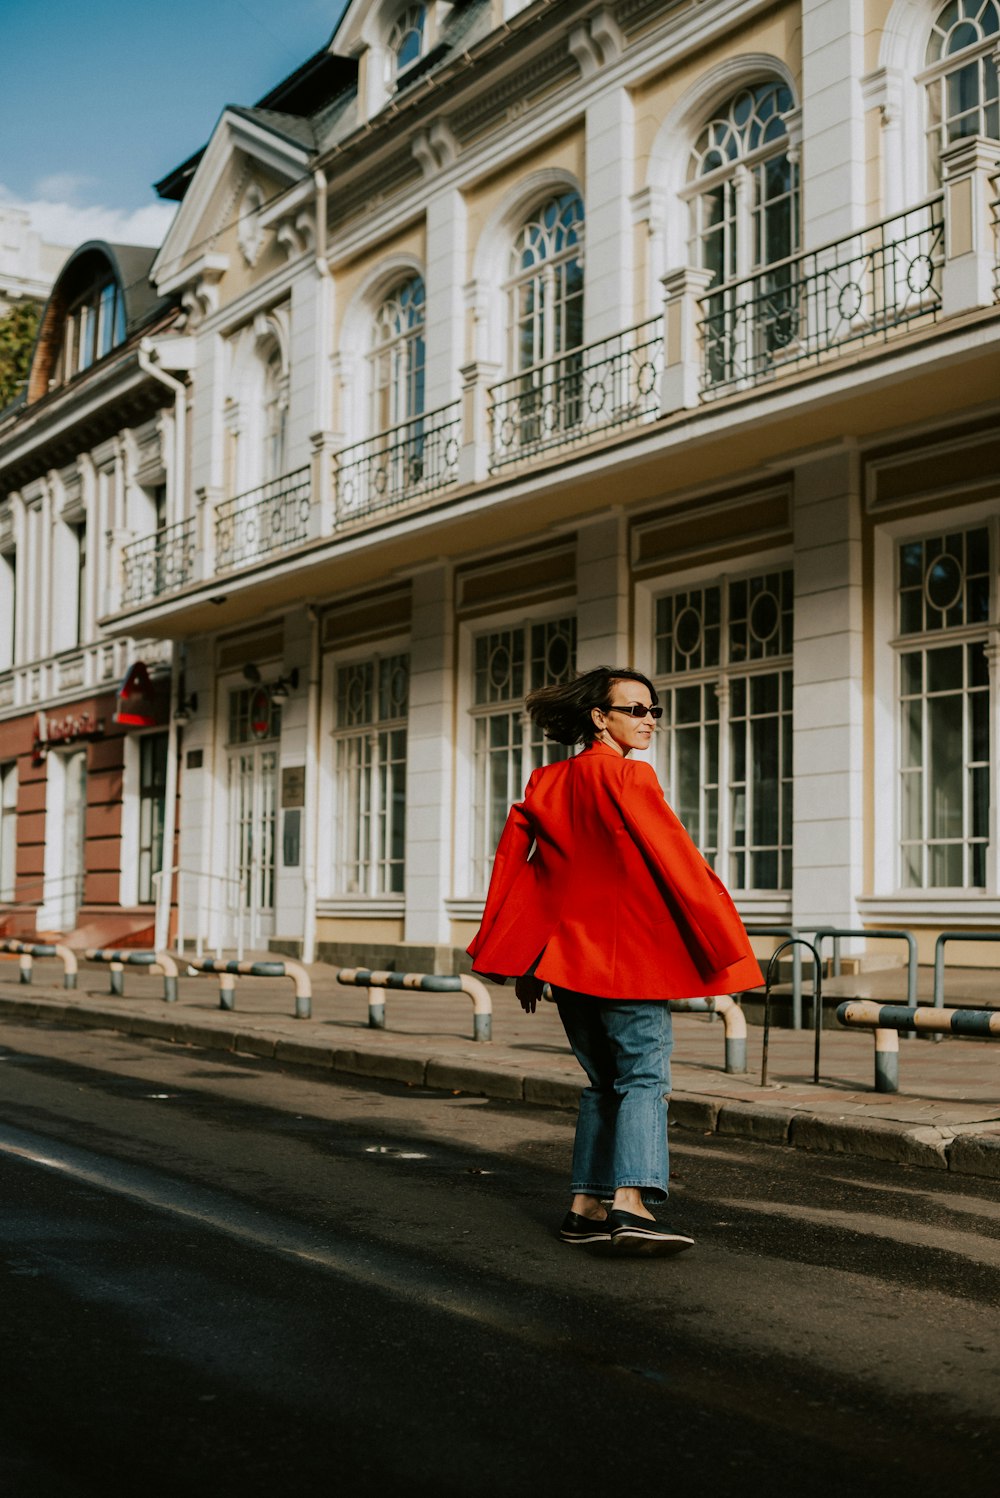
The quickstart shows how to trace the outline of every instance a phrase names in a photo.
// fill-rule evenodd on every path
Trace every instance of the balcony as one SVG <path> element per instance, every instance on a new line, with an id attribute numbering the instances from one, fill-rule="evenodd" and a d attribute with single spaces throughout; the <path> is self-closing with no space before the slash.
<path id="1" fill-rule="evenodd" d="M 660 382 L 663 366 L 662 318 L 657 317 L 603 340 L 566 353 L 553 360 L 533 366 L 490 388 L 490 470 L 495 471 L 554 449 L 591 440 L 637 424 L 655 420 L 660 413 Z"/>
<path id="2" fill-rule="evenodd" d="M 713 288 L 700 298 L 701 372 L 701 399 L 710 400 L 874 343 L 884 342 L 900 331 L 936 321 L 941 310 L 945 226 L 941 194 L 915 207 L 823 247 L 787 258 L 746 277 Z"/>
<path id="3" fill-rule="evenodd" d="M 310 468 L 303 467 L 215 506 L 215 547 L 214 566 L 217 573 L 225 572 L 287 550 L 309 539 L 312 527 L 313 502 Z"/>
<path id="4" fill-rule="evenodd" d="M 462 436 L 461 405 L 457 401 L 414 418 L 336 453 L 333 458 L 334 506 L 334 526 L 337 530 L 402 509 L 414 500 L 444 489 L 457 482 Z"/>
<path id="5" fill-rule="evenodd" d="M 123 581 L 122 602 L 124 606 L 140 604 L 177 590 L 194 577 L 196 544 L 194 518 L 189 518 L 160 529 L 123 547 Z"/>

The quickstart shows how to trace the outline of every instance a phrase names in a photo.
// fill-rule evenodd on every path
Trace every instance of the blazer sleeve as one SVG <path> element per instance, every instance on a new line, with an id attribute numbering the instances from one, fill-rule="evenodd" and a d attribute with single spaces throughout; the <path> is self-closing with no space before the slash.
<path id="1" fill-rule="evenodd" d="M 747 942 L 739 917 L 724 885 L 699 852 L 684 827 L 668 805 L 652 765 L 637 760 L 628 765 L 622 784 L 619 808 L 628 829 L 684 931 L 695 958 L 707 971 L 718 971 L 736 962 L 747 953 Z"/>
<path id="2" fill-rule="evenodd" d="M 474 958 L 487 938 L 519 873 L 527 861 L 534 839 L 526 804 L 534 772 L 528 783 L 524 801 L 511 806 L 495 855 L 489 888 L 480 927 L 466 951 Z"/>

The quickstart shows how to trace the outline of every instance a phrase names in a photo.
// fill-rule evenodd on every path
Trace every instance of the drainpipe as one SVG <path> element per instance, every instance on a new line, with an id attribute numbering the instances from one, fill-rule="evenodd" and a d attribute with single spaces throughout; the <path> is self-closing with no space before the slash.
<path id="1" fill-rule="evenodd" d="M 302 963 L 310 964 L 316 961 L 317 840 L 320 733 L 319 710 L 320 641 L 318 612 L 314 605 L 308 605 L 307 612 L 310 624 L 310 655 L 307 706 L 307 746 L 305 775 L 304 896 Z"/>
<path id="2" fill-rule="evenodd" d="M 186 407 L 187 387 L 185 382 L 167 373 L 157 364 L 157 348 L 151 339 L 143 339 L 139 344 L 138 359 L 139 367 L 149 376 L 166 386 L 174 395 L 174 483 L 175 519 L 183 518 L 177 512 L 183 505 L 183 497 L 186 480 Z"/>
<path id="3" fill-rule="evenodd" d="M 173 886 L 173 861 L 176 824 L 176 805 L 180 727 L 173 722 L 179 699 L 179 660 L 176 648 L 172 653 L 170 710 L 166 775 L 162 858 L 155 919 L 155 949 L 161 951 L 167 948 L 169 940 L 169 925 Z M 157 355 L 156 347 L 151 339 L 142 339 L 138 352 L 138 363 L 143 372 L 169 389 L 174 394 L 174 497 L 175 519 L 180 518 L 176 511 L 182 506 L 186 476 L 186 409 L 187 387 L 185 382 L 167 373 L 155 362 Z"/>
<path id="4" fill-rule="evenodd" d="M 176 813 L 180 727 L 174 720 L 179 703 L 180 665 L 179 650 L 172 653 L 170 702 L 168 732 L 168 752 L 166 770 L 164 818 L 160 875 L 157 893 L 154 946 L 156 951 L 165 951 L 169 944 L 169 930 L 173 885 L 173 863 L 176 826 Z"/>

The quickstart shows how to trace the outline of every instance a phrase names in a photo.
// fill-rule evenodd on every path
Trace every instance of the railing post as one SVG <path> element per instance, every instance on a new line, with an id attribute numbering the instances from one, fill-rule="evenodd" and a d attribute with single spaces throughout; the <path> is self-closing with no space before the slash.
<path id="1" fill-rule="evenodd" d="M 980 307 L 993 305 L 996 252 L 993 218 L 994 180 L 1000 168 L 1000 145 L 982 137 L 969 137 L 946 147 L 941 155 L 944 184 L 945 258 L 942 276 L 942 314 L 947 317 Z"/>
<path id="2" fill-rule="evenodd" d="M 459 460 L 458 474 L 460 483 L 476 483 L 488 477 L 492 446 L 489 421 L 489 387 L 499 379 L 500 367 L 496 363 L 479 360 L 463 366 L 460 371 L 463 383 L 462 396 L 462 445 Z"/>
<path id="3" fill-rule="evenodd" d="M 678 410 L 697 406 L 701 388 L 702 342 L 699 329 L 701 313 L 699 300 L 711 284 L 712 272 L 685 265 L 672 270 L 661 278 L 663 293 L 664 364 L 660 396 L 660 411 L 665 415 Z"/>
<path id="4" fill-rule="evenodd" d="M 221 489 L 213 486 L 204 486 L 196 489 L 195 559 L 194 564 L 195 579 L 205 582 L 215 574 L 215 506 L 224 498 Z"/>
<path id="5" fill-rule="evenodd" d="M 334 531 L 336 518 L 333 453 L 344 445 L 342 436 L 328 430 L 320 430 L 310 435 L 311 453 L 311 484 L 313 501 L 316 513 L 319 536 L 330 536 Z"/>

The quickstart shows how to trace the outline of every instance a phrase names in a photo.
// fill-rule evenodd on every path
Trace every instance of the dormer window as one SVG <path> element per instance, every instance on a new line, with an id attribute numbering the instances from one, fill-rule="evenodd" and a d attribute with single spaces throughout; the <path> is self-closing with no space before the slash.
<path id="1" fill-rule="evenodd" d="M 65 317 L 61 353 L 53 384 L 64 383 L 105 356 L 125 338 L 125 308 L 121 292 L 114 279 L 92 286 L 72 303 Z"/>
<path id="2" fill-rule="evenodd" d="M 407 7 L 397 19 L 389 35 L 388 47 L 392 86 L 396 86 L 406 71 L 424 55 L 426 49 L 427 23 L 426 7 L 421 5 Z"/>

